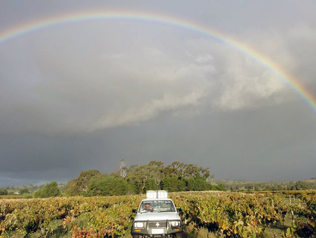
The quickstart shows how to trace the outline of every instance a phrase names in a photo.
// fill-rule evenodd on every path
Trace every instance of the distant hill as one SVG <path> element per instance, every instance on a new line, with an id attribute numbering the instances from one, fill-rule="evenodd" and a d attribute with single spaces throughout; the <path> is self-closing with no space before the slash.
<path id="1" fill-rule="evenodd" d="M 231 180 L 227 179 L 219 180 L 215 179 L 211 180 L 212 185 L 213 184 L 223 184 L 227 189 L 234 190 L 285 190 L 316 189 L 316 178 L 313 178 L 308 180 L 294 181 L 283 182 L 267 181 L 260 181 L 262 182 L 257 181 L 237 180 Z"/>
<path id="2" fill-rule="evenodd" d="M 316 178 L 312 178 L 308 180 L 304 180 L 307 182 L 314 184 L 316 184 Z"/>
<path id="3" fill-rule="evenodd" d="M 234 184 L 247 184 L 251 183 L 255 184 L 268 183 L 266 184 L 277 183 L 275 184 L 279 183 L 283 184 L 290 183 L 294 183 L 300 181 L 298 180 L 290 181 L 285 181 L 281 182 L 277 181 L 258 181 L 244 180 L 240 180 L 222 179 L 212 179 L 211 182 L 215 184 L 236 185 Z M 310 183 L 316 183 L 316 177 L 314 178 L 303 180 L 299 180 L 301 181 L 304 181 Z"/>
<path id="4" fill-rule="evenodd" d="M 21 189 L 28 189 L 29 193 L 33 193 L 39 189 L 40 189 L 44 188 L 45 184 L 41 185 L 35 185 L 19 186 L 10 186 L 4 187 L 8 192 L 10 194 L 17 194 L 19 193 Z M 64 191 L 65 189 L 65 184 L 59 184 L 58 187 L 60 191 Z"/>

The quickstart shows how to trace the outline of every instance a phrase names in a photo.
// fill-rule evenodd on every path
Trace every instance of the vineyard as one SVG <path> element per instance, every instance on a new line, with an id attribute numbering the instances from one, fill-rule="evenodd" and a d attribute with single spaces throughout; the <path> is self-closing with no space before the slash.
<path id="1" fill-rule="evenodd" d="M 316 193 L 299 192 L 290 194 L 282 193 L 251 194 L 210 192 L 193 192 L 191 193 L 174 193 L 170 194 L 176 205 L 182 209 L 182 219 L 186 237 L 316 237 Z M 0 200 L 0 238 L 11 237 L 129 237 L 133 218 L 132 208 L 136 208 L 143 197 L 139 194 L 129 196 L 97 197 L 67 197 L 40 199 Z"/>

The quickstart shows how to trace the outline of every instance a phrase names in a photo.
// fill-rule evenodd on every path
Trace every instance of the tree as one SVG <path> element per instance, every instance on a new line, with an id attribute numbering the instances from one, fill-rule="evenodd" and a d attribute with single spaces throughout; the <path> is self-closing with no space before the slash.
<path id="1" fill-rule="evenodd" d="M 40 189 L 35 192 L 34 197 L 38 198 L 55 197 L 60 195 L 61 193 L 59 189 L 58 188 L 57 182 L 54 181 L 50 183 L 47 183 L 43 189 Z"/>
<path id="2" fill-rule="evenodd" d="M 169 191 L 204 190 L 211 190 L 212 188 L 211 183 L 207 181 L 210 179 L 210 173 L 208 168 L 203 168 L 193 164 L 187 164 L 176 161 L 165 167 L 163 162 L 153 160 L 146 165 L 133 165 L 126 169 L 126 177 L 121 177 L 121 171 L 119 170 L 109 175 L 105 174 L 101 174 L 98 170 L 90 170 L 81 172 L 78 177 L 68 182 L 66 186 L 66 194 L 71 195 L 116 195 L 130 193 L 143 194 L 147 190 L 165 189 Z"/>
<path id="3" fill-rule="evenodd" d="M 305 190 L 310 189 L 311 185 L 310 187 L 310 184 L 305 181 L 299 181 L 295 182 L 295 183 L 292 188 L 292 190 Z"/>
<path id="4" fill-rule="evenodd" d="M 146 181 L 145 185 L 145 189 L 146 191 L 148 190 L 152 190 L 161 189 L 160 185 L 160 181 L 156 179 L 152 178 L 150 178 Z"/>
<path id="5" fill-rule="evenodd" d="M 174 162 L 163 169 L 164 176 L 169 177 L 173 176 L 177 177 L 181 179 L 191 178 L 192 177 L 194 178 L 203 177 L 205 180 L 209 178 L 210 176 L 209 168 L 203 168 L 193 164 L 187 164 L 181 163 L 178 161 L 176 161 Z"/>
<path id="6" fill-rule="evenodd" d="M 163 169 L 164 175 L 166 177 L 170 177 L 174 176 L 179 178 L 183 178 L 185 177 L 185 173 L 186 167 L 189 165 L 186 165 L 183 163 L 178 162 L 180 161 L 176 161 L 174 162 Z"/>
<path id="7" fill-rule="evenodd" d="M 163 162 L 154 161 L 150 161 L 149 165 L 133 165 L 127 169 L 127 175 L 125 178 L 128 182 L 133 188 L 134 192 L 142 194 L 147 190 L 164 189 L 170 191 L 180 191 L 189 190 L 187 186 L 191 187 L 195 190 L 204 190 L 211 189 L 211 184 L 206 181 L 210 178 L 210 173 L 208 168 L 199 167 L 193 164 L 187 164 L 176 161 L 169 165 L 164 168 Z"/>
<path id="8" fill-rule="evenodd" d="M 0 195 L 8 195 L 8 193 L 7 189 L 1 188 L 0 189 Z"/>
<path id="9" fill-rule="evenodd" d="M 152 161 L 147 165 L 140 165 L 142 166 L 132 165 L 128 170 L 127 168 L 127 173 L 126 180 L 130 183 L 134 183 L 135 193 L 144 193 L 145 189 L 150 187 L 156 189 L 156 185 L 155 184 L 160 182 L 162 177 L 163 162 Z"/>
<path id="10" fill-rule="evenodd" d="M 221 184 L 216 185 L 216 189 L 220 191 L 225 191 L 226 190 L 226 186 L 224 184 L 220 183 Z"/>
<path id="11" fill-rule="evenodd" d="M 89 170 L 87 171 L 82 171 L 79 176 L 75 179 L 69 181 L 66 186 L 66 194 L 73 196 L 76 195 L 80 195 L 84 194 L 87 190 L 91 179 L 97 177 L 101 177 L 101 173 L 97 170 Z"/>
<path id="12" fill-rule="evenodd" d="M 92 179 L 90 183 L 87 191 L 85 194 L 89 196 L 108 196 L 119 195 L 123 195 L 127 194 L 129 190 L 129 186 L 127 181 L 120 177 L 111 176 L 107 176 L 100 179 L 101 178 L 96 178 Z"/>
<path id="13" fill-rule="evenodd" d="M 22 194 L 29 193 L 29 190 L 26 188 L 22 188 L 21 190 L 20 188 L 19 194 Z"/>
<path id="14" fill-rule="evenodd" d="M 194 178 L 192 177 L 187 179 L 186 178 L 187 186 L 187 191 L 200 191 L 211 190 L 212 187 L 211 184 L 201 177 Z"/>
<path id="15" fill-rule="evenodd" d="M 178 191 L 178 179 L 179 181 L 178 177 L 165 177 L 162 181 L 162 187 L 163 189 L 168 191 L 170 192 L 174 192 Z"/>

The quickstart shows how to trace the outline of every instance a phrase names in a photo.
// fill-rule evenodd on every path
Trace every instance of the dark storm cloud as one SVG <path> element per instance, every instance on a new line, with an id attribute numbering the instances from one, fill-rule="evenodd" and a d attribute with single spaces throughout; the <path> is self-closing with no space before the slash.
<path id="1" fill-rule="evenodd" d="M 166 163 L 177 160 L 210 168 L 217 178 L 264 180 L 292 180 L 313 177 L 316 163 L 313 159 L 315 154 L 315 109 L 309 108 L 302 98 L 289 87 L 275 73 L 276 69 L 264 67 L 260 58 L 254 59 L 231 47 L 202 34 L 165 24 L 145 21 L 130 21 L 122 20 L 95 21 L 65 24 L 28 34 L 0 45 L 0 187 L 9 184 L 26 184 L 54 180 L 65 181 L 78 175 L 81 170 L 98 169 L 102 172 L 112 172 L 116 170 L 121 159 L 125 159 L 127 165 L 145 163 L 151 160 L 161 160 Z M 45 4 L 36 1 L 26 6 L 27 11 L 15 11 L 15 3 L 6 3 L 0 11 L 0 30 L 27 20 L 85 9 L 111 9 L 152 12 L 178 17 L 217 29 L 247 45 L 276 64 L 289 75 L 314 92 L 316 87 L 315 78 L 316 33 L 315 4 L 310 1 L 299 2 L 285 1 L 272 3 L 247 1 L 241 3 L 200 1 L 198 5 L 188 1 L 162 2 L 148 2 L 136 1 L 127 6 L 125 1 L 106 3 L 97 1 L 89 2 L 77 1 L 75 8 L 72 1 L 64 2 L 49 1 Z"/>

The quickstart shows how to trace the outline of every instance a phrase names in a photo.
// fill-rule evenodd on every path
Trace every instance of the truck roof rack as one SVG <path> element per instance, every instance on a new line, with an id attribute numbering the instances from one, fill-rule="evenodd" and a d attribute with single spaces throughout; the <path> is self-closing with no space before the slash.
<path id="1" fill-rule="evenodd" d="M 168 192 L 165 190 L 148 190 L 146 193 L 147 200 L 148 199 L 163 199 L 168 198 Z"/>

